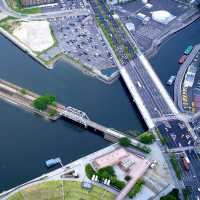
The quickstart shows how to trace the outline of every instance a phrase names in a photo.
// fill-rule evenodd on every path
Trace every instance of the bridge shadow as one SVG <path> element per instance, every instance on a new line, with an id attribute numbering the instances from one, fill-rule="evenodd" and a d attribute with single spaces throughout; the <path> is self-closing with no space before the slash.
<path id="1" fill-rule="evenodd" d="M 124 90 L 128 98 L 131 103 L 133 109 L 133 113 L 134 111 L 136 115 L 140 122 L 143 122 L 141 123 L 144 130 L 147 131 L 148 129 L 148 128 L 141 114 L 140 113 L 140 112 L 135 102 L 134 101 L 134 100 L 131 96 L 129 91 L 122 77 L 120 75 L 119 80 L 120 82 L 122 87 Z"/>

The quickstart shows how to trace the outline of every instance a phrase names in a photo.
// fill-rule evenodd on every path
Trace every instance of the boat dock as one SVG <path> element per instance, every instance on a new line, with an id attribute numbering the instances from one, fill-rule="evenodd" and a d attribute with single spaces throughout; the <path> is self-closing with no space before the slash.
<path id="1" fill-rule="evenodd" d="M 41 111 L 35 108 L 34 109 L 33 102 L 34 100 L 39 97 L 39 95 L 29 90 L 23 88 L 11 83 L 4 80 L 0 79 L 0 98 L 8 102 L 21 107 L 27 110 L 37 114 L 48 119 L 52 120 L 56 120 L 60 118 L 61 117 L 68 119 L 84 127 L 85 128 L 91 128 L 95 131 L 101 132 L 106 140 L 113 142 L 118 142 L 119 138 L 125 137 L 127 135 L 126 134 L 114 129 L 110 128 L 109 128 L 94 121 L 89 118 L 86 113 L 75 108 L 69 106 L 65 106 L 57 102 L 55 107 L 52 107 L 57 110 L 57 114 L 53 116 L 49 115 L 49 111 Z M 136 140 L 132 139 L 132 144 L 137 145 L 140 143 Z"/>

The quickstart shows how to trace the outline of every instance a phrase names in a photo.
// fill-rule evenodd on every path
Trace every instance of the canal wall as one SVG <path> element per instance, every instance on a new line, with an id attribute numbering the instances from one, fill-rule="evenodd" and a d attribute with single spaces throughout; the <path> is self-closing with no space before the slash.
<path id="1" fill-rule="evenodd" d="M 52 60 L 50 64 L 47 64 L 44 62 L 39 58 L 38 57 L 36 53 L 35 53 L 29 48 L 16 38 L 11 34 L 7 32 L 7 31 L 0 27 L 0 34 L 1 34 L 9 40 L 16 46 L 26 53 L 27 54 L 33 59 L 47 69 L 53 69 L 54 66 L 57 61 L 61 59 L 71 64 L 76 68 L 83 72 L 83 73 L 88 75 L 92 77 L 95 77 L 103 82 L 107 84 L 110 84 L 114 82 L 119 76 L 119 72 L 114 73 L 109 77 L 104 75 L 98 70 L 91 66 L 76 62 L 76 61 L 66 55 L 62 54 L 55 59 Z"/>
<path id="2" fill-rule="evenodd" d="M 16 46 L 29 55 L 30 57 L 43 66 L 48 69 L 52 69 L 52 67 L 47 65 L 38 58 L 37 59 L 37 54 L 30 50 L 28 47 L 18 40 L 13 36 L 2 28 L 0 26 L 0 34 L 1 34 L 9 40 Z"/>
<path id="3" fill-rule="evenodd" d="M 198 9 L 197 8 L 193 8 L 175 20 L 165 31 L 161 33 L 159 37 L 153 41 L 151 47 L 145 52 L 144 53 L 148 58 L 152 57 L 157 53 L 160 46 L 162 44 L 168 40 L 170 36 L 174 35 L 176 33 L 185 28 L 195 21 L 200 18 L 200 13 Z"/>

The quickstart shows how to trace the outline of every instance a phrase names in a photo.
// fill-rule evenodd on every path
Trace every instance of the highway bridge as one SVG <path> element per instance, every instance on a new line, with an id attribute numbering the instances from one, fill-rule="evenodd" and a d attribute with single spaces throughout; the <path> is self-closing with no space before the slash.
<path id="1" fill-rule="evenodd" d="M 177 115 L 179 112 L 171 98 L 167 92 L 148 61 L 143 54 L 139 51 L 136 58 L 124 66 L 120 66 L 120 72 L 123 79 L 126 84 L 129 91 L 141 113 L 149 129 L 155 128 L 156 126 L 154 118 L 158 118 Z"/>
<path id="2" fill-rule="evenodd" d="M 120 73 L 132 97 L 149 129 L 153 130 L 154 129 L 159 130 L 162 136 L 166 138 L 168 142 L 167 144 L 170 149 L 174 149 L 188 146 L 188 147 L 192 146 L 197 138 L 188 121 L 188 117 L 181 115 L 171 98 L 158 77 L 154 71 L 152 66 L 140 50 L 134 37 L 118 19 L 114 18 L 108 7 L 103 0 L 94 1 L 90 0 L 90 3 L 97 21 L 110 44 L 110 46 L 113 50 L 113 55 L 119 68 Z"/>
<path id="3" fill-rule="evenodd" d="M 114 56 L 119 62 L 115 61 L 119 64 L 118 65 L 121 75 L 127 87 L 147 125 L 150 130 L 156 127 L 156 125 L 153 119 L 158 117 L 171 116 L 179 114 L 179 112 L 159 79 L 153 69 L 151 65 L 139 49 L 134 38 L 123 25 L 122 23 L 115 19 L 103 0 L 98 1 L 89 1 L 92 7 L 95 15 L 98 20 L 98 22 L 103 29 L 107 31 L 106 35 L 110 35 L 110 38 L 107 38 L 110 42 L 114 48 L 115 54 L 118 56 Z"/>

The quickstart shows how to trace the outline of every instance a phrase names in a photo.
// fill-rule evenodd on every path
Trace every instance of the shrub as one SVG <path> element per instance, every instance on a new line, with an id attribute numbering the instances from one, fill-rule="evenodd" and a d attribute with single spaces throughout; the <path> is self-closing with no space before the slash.
<path id="1" fill-rule="evenodd" d="M 128 197 L 131 198 L 135 197 L 137 193 L 139 193 L 141 191 L 142 187 L 145 183 L 146 182 L 142 179 L 138 179 L 138 180 L 135 184 L 131 190 L 128 194 Z"/>
<path id="2" fill-rule="evenodd" d="M 26 89 L 22 88 L 20 91 L 20 92 L 22 95 L 26 95 L 27 93 Z"/>
<path id="3" fill-rule="evenodd" d="M 49 114 L 49 116 L 53 117 L 53 116 L 57 115 L 58 111 L 57 113 L 57 110 L 53 109 L 50 109 Z"/>
<path id="4" fill-rule="evenodd" d="M 125 175 L 125 180 L 128 181 L 132 180 L 131 179 L 131 178 L 128 174 L 126 177 Z"/>
<path id="5" fill-rule="evenodd" d="M 131 140 L 130 139 L 126 137 L 123 137 L 119 139 L 119 144 L 122 146 L 127 147 L 131 145 Z"/>
<path id="6" fill-rule="evenodd" d="M 143 152 L 148 154 L 149 153 L 151 152 L 151 148 L 150 148 L 145 145 L 137 144 L 138 145 L 131 144 L 131 147 L 135 148 Z"/>
<path id="7" fill-rule="evenodd" d="M 88 179 L 91 179 L 94 174 L 96 174 L 96 172 L 91 165 L 92 164 L 87 164 L 85 167 L 85 172 Z"/>
<path id="8" fill-rule="evenodd" d="M 179 200 L 179 196 L 178 198 L 179 194 L 179 193 L 178 189 L 173 189 L 169 194 L 160 198 L 160 200 Z"/>
<path id="9" fill-rule="evenodd" d="M 191 192 L 191 188 L 187 187 L 182 190 L 184 198 L 184 200 L 189 200 L 189 199 Z"/>
<path id="10" fill-rule="evenodd" d="M 121 190 L 125 187 L 126 183 L 124 181 L 118 180 L 116 177 L 112 177 L 111 180 L 111 185 L 118 189 L 119 190 Z"/>

